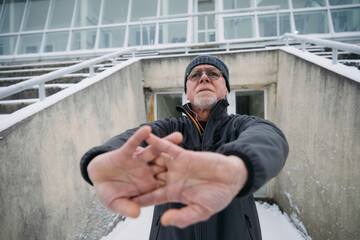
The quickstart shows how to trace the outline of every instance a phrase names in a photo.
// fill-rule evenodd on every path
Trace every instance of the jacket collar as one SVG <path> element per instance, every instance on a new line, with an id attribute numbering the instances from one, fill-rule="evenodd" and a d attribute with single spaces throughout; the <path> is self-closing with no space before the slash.
<path id="1" fill-rule="evenodd" d="M 228 115 L 227 110 L 227 106 L 228 108 L 229 104 L 226 97 L 217 102 L 217 103 L 212 111 L 208 120 L 208 122 L 211 120 L 216 120 Z M 176 107 L 177 111 L 185 113 L 188 117 L 190 115 L 192 118 L 192 112 L 190 103 L 187 103 L 182 106 L 180 106 Z"/>

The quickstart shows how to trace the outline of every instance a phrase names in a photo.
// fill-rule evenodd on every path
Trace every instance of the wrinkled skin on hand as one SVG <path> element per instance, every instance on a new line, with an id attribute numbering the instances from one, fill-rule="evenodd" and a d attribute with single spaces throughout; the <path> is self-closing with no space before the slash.
<path id="1" fill-rule="evenodd" d="M 159 153 L 149 145 L 146 149 L 139 146 L 144 140 L 150 136 L 151 130 L 150 126 L 146 126 L 141 128 L 120 148 L 116 150 L 99 155 L 92 160 L 88 166 L 87 170 L 90 178 L 93 183 L 97 196 L 104 205 L 115 213 L 119 213 L 125 216 L 136 217 L 140 215 L 140 207 L 138 203 L 134 202 L 131 198 L 137 196 L 147 193 L 156 189 L 163 185 L 163 181 L 155 179 L 155 175 L 165 170 L 164 167 L 151 163 Z M 176 144 L 181 143 L 181 136 L 176 134 L 165 137 L 170 141 L 172 141 Z M 141 153 L 142 159 L 136 156 Z"/>
<path id="2" fill-rule="evenodd" d="M 156 176 L 157 179 L 164 181 L 166 185 L 148 193 L 134 198 L 133 201 L 143 206 L 162 204 L 168 202 L 179 202 L 187 205 L 180 209 L 171 209 L 166 211 L 162 216 L 161 221 L 164 226 L 171 225 L 183 228 L 200 221 L 206 220 L 226 207 L 243 187 L 246 182 L 248 174 L 246 167 L 243 161 L 236 156 L 226 156 L 218 153 L 208 152 L 197 152 L 186 150 L 164 139 L 160 139 L 154 135 L 150 134 L 146 141 L 151 146 L 161 153 L 155 161 L 157 165 L 166 167 L 166 172 L 160 171 Z"/>

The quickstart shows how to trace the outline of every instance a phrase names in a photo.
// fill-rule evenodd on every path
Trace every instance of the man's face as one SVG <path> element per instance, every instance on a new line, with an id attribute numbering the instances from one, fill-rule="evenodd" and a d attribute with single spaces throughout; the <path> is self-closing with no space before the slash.
<path id="1" fill-rule="evenodd" d="M 189 75 L 188 79 L 186 83 L 187 91 L 187 99 L 190 101 L 191 105 L 202 110 L 211 110 L 216 104 L 219 100 L 224 98 L 228 93 L 225 82 L 225 80 L 221 74 L 220 78 L 216 80 L 211 80 L 212 76 L 214 76 L 219 72 L 221 73 L 217 68 L 211 65 L 204 64 L 194 67 Z M 190 81 L 189 76 L 191 79 L 192 73 L 200 74 L 202 76 L 196 81 Z"/>

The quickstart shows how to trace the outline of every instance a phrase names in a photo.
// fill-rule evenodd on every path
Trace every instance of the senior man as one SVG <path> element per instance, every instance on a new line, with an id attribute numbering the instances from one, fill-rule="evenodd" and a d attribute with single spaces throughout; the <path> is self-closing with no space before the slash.
<path id="1" fill-rule="evenodd" d="M 184 88 L 189 103 L 176 108 L 185 114 L 179 118 L 172 117 L 152 122 L 115 136 L 103 145 L 90 149 L 81 159 L 81 170 L 85 180 L 94 185 L 97 195 L 103 204 L 113 211 L 129 217 L 137 217 L 142 206 L 155 205 L 151 230 L 150 239 L 175 240 L 262 239 L 253 193 L 278 173 L 284 165 L 288 152 L 288 146 L 285 136 L 273 123 L 255 116 L 239 115 L 228 115 L 226 110 L 228 105 L 226 98 L 230 91 L 229 72 L 224 62 L 218 58 L 210 55 L 202 55 L 193 59 L 185 69 Z"/>

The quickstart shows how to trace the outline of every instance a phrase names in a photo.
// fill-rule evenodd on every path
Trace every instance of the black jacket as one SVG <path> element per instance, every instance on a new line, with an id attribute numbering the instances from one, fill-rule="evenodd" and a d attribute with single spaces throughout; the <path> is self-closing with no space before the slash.
<path id="1" fill-rule="evenodd" d="M 248 169 L 249 177 L 245 186 L 227 207 L 204 222 L 200 222 L 183 229 L 172 227 L 163 227 L 159 221 L 163 212 L 171 208 L 179 208 L 184 205 L 177 203 L 168 203 L 155 207 L 150 237 L 151 240 L 218 240 L 261 239 L 260 227 L 256 207 L 252 194 L 273 177 L 277 175 L 285 163 L 288 152 L 288 145 L 284 135 L 274 124 L 268 121 L 254 116 L 240 115 L 228 115 L 226 111 L 228 104 L 227 99 L 219 101 L 209 117 L 203 135 L 197 123 L 189 113 L 189 104 L 176 108 L 186 114 L 178 119 L 171 117 L 147 124 L 152 127 L 152 132 L 159 137 L 163 137 L 175 131 L 183 133 L 183 142 L 179 145 L 186 149 L 197 151 L 209 151 L 221 153 L 227 155 L 235 155 L 243 159 Z M 135 128 L 114 137 L 102 146 L 91 149 L 84 155 L 81 161 L 81 167 L 84 178 L 89 182 L 86 170 L 87 164 L 97 155 L 120 147 L 138 128 Z"/>

